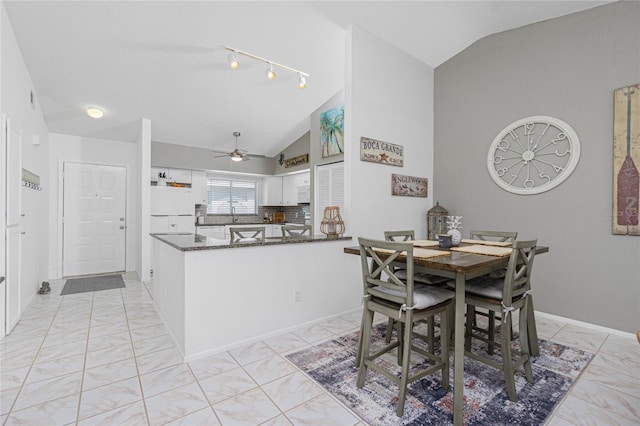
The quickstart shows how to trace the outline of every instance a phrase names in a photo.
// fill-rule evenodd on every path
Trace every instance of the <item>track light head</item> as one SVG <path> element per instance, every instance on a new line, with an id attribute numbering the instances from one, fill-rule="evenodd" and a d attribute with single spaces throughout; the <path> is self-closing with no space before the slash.
<path id="1" fill-rule="evenodd" d="M 302 89 L 306 88 L 306 80 L 304 76 L 300 73 L 299 74 L 299 79 L 298 86 L 301 90 Z"/>
<path id="2" fill-rule="evenodd" d="M 228 57 L 229 64 L 231 68 L 235 70 L 235 69 L 239 68 L 240 64 L 238 59 L 238 55 L 237 51 L 234 50 L 233 53 L 229 54 Z"/>
<path id="3" fill-rule="evenodd" d="M 269 80 L 273 80 L 276 78 L 276 74 L 273 70 L 273 64 L 271 63 L 269 63 L 269 67 L 265 72 L 266 75 Z"/>

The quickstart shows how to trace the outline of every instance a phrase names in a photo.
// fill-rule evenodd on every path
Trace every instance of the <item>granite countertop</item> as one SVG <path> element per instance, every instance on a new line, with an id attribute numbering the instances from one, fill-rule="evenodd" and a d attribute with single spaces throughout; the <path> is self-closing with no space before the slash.
<path id="1" fill-rule="evenodd" d="M 291 222 L 266 222 L 261 222 L 236 222 L 214 223 L 210 223 L 200 224 L 196 223 L 196 227 L 200 227 L 221 226 L 231 225 L 240 226 L 251 226 L 268 225 L 272 224 L 277 225 L 283 225 L 287 223 L 293 223 Z"/>
<path id="2" fill-rule="evenodd" d="M 321 242 L 343 240 L 351 240 L 352 237 L 346 236 L 330 239 L 323 235 L 296 237 L 268 237 L 264 241 L 251 241 L 232 243 L 227 239 L 223 240 L 212 238 L 197 234 L 149 234 L 153 237 L 181 251 L 187 251 L 206 250 L 236 248 L 258 246 L 307 243 Z"/>

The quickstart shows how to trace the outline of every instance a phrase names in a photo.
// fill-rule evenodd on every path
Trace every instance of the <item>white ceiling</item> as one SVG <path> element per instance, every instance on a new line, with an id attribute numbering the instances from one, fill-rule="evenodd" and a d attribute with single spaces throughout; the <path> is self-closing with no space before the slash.
<path id="1" fill-rule="evenodd" d="M 140 118 L 151 118 L 153 141 L 232 151 L 234 144 L 233 131 L 240 130 L 239 146 L 252 153 L 273 156 L 309 130 L 309 114 L 344 87 L 345 31 L 352 23 L 386 40 L 429 65 L 436 67 L 484 36 L 597 6 L 611 1 L 511 1 L 285 1 L 225 1 L 110 1 L 4 1 L 48 125 L 52 132 L 135 142 Z M 276 68 L 277 78 L 271 82 L 265 78 L 265 64 L 241 56 L 241 67 L 234 71 L 228 67 L 226 45 L 310 73 L 306 90 L 297 89 L 297 74 Z M 86 117 L 85 108 L 92 105 L 102 107 L 106 114 L 100 121 Z"/>

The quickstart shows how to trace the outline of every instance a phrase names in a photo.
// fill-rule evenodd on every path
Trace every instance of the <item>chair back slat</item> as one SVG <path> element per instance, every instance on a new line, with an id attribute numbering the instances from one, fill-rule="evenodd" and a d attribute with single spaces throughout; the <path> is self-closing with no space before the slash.
<path id="1" fill-rule="evenodd" d="M 264 242 L 265 240 L 265 226 L 258 226 L 256 227 L 233 227 L 229 228 L 230 234 L 230 242 L 235 243 L 239 242 L 244 239 L 251 238 Z"/>
<path id="2" fill-rule="evenodd" d="M 503 231 L 481 230 L 471 230 L 470 233 L 470 238 L 473 239 L 487 241 L 491 241 L 506 242 L 515 241 L 517 237 L 517 232 L 511 231 Z"/>
<path id="3" fill-rule="evenodd" d="M 413 290 L 414 286 L 413 275 L 413 244 L 409 242 L 401 242 L 376 240 L 359 237 L 359 241 L 363 279 L 363 293 L 365 297 L 370 296 L 413 307 Z M 398 261 L 403 256 L 402 263 L 406 262 L 407 278 L 403 280 L 396 276 L 396 271 L 393 264 Z M 398 295 L 393 295 L 383 291 L 379 288 L 384 288 L 398 292 Z"/>
<path id="4" fill-rule="evenodd" d="M 511 306 L 512 300 L 519 297 L 531 288 L 530 284 L 533 262 L 535 255 L 537 240 L 530 240 L 526 241 L 514 241 L 512 253 L 511 253 L 505 277 L 503 292 L 503 302 L 505 306 Z"/>
<path id="5" fill-rule="evenodd" d="M 415 230 L 401 230 L 399 231 L 384 231 L 384 236 L 386 241 L 404 241 L 415 240 Z"/>
<path id="6" fill-rule="evenodd" d="M 295 236 L 293 237 L 300 236 L 311 236 L 311 225 L 283 225 L 282 228 L 282 237 Z"/>

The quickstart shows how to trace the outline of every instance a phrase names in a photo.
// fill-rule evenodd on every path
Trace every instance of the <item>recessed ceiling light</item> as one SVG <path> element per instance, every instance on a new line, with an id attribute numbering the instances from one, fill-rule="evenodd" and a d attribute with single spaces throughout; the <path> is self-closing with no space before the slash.
<path id="1" fill-rule="evenodd" d="M 93 118 L 98 119 L 103 117 L 103 112 L 101 109 L 93 107 L 89 107 L 91 108 L 87 108 L 86 112 L 88 116 Z"/>

